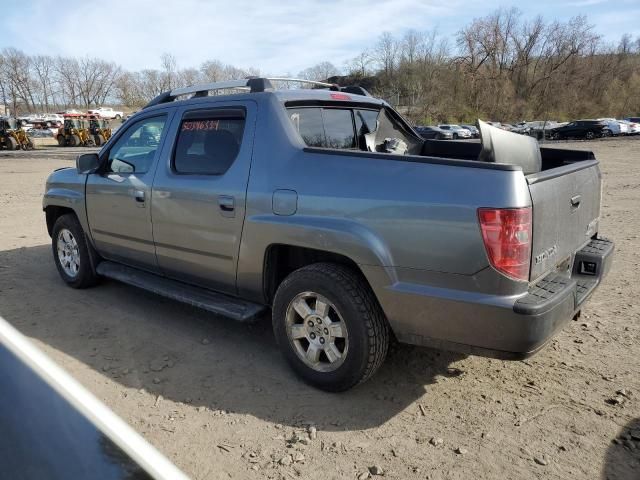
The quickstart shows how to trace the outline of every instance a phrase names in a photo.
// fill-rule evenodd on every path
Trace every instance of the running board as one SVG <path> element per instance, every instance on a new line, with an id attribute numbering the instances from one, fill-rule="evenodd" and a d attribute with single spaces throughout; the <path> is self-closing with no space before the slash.
<path id="1" fill-rule="evenodd" d="M 103 261 L 95 268 L 98 274 L 151 292 L 181 302 L 242 322 L 256 321 L 258 316 L 266 310 L 264 306 L 227 295 L 218 293 L 126 266 L 108 261 Z"/>

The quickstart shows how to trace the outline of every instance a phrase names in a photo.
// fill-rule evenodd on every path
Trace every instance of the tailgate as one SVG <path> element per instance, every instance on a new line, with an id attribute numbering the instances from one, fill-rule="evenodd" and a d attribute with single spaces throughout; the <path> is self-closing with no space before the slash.
<path id="1" fill-rule="evenodd" d="M 583 247 L 598 230 L 601 195 L 601 177 L 597 160 L 587 160 L 541 172 L 527 177 L 533 206 L 533 233 L 530 281 L 534 281 L 546 273 L 561 265 L 562 269 L 571 267 L 575 252 Z"/>

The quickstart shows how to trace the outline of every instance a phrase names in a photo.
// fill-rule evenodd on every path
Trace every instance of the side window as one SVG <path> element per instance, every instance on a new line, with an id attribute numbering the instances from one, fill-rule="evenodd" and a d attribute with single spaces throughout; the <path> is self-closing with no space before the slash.
<path id="1" fill-rule="evenodd" d="M 322 109 L 326 140 L 326 144 L 327 148 L 346 149 L 354 148 L 356 146 L 352 114 L 351 110 L 339 109 Z"/>
<path id="2" fill-rule="evenodd" d="M 309 107 L 307 108 L 292 108 L 288 109 L 288 114 L 294 126 L 301 136 L 306 145 L 313 147 L 319 147 L 343 149 L 349 149 L 357 147 L 354 130 L 352 110 L 347 109 Z"/>
<path id="3" fill-rule="evenodd" d="M 109 156 L 107 164 L 107 171 L 114 173 L 146 173 L 149 169 L 153 161 L 155 153 L 159 145 L 161 136 L 166 120 L 166 115 L 139 120 L 130 126 L 126 131 L 116 142 L 109 152 Z"/>
<path id="4" fill-rule="evenodd" d="M 237 118 L 227 115 L 216 117 L 215 113 L 202 118 L 190 118 L 188 113 L 182 121 L 174 153 L 173 167 L 176 172 L 182 174 L 222 175 L 231 167 L 239 152 L 244 130 L 245 122 L 244 116 L 238 112 Z"/>
<path id="5" fill-rule="evenodd" d="M 326 147 L 326 139 L 325 135 L 321 108 L 293 108 L 288 110 L 289 117 L 306 144 L 311 147 Z"/>

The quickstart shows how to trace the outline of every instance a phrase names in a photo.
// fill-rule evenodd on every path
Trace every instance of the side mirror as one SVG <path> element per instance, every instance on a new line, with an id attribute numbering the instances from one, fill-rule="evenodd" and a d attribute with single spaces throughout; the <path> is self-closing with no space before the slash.
<path id="1" fill-rule="evenodd" d="M 94 153 L 86 153 L 78 156 L 76 160 L 76 169 L 79 174 L 88 174 L 93 173 L 100 167 L 100 162 L 98 154 Z"/>

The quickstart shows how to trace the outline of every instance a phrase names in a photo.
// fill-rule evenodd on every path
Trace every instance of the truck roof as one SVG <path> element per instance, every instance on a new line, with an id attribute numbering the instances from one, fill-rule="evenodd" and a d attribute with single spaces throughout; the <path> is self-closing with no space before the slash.
<path id="1" fill-rule="evenodd" d="M 256 95 L 274 95 L 282 103 L 297 101 L 346 102 L 365 103 L 378 108 L 387 104 L 382 100 L 373 98 L 366 90 L 359 86 L 351 86 L 343 87 L 333 84 L 301 79 L 279 78 L 252 78 L 203 84 L 174 89 L 160 94 L 145 106 L 142 110 L 158 105 L 179 101 L 199 100 L 203 98 L 227 99 L 240 100 L 256 98 Z M 310 84 L 321 88 L 303 89 L 277 89 L 273 87 L 272 80 L 278 82 Z M 209 92 L 224 91 L 224 95 L 217 95 L 210 97 Z"/>

